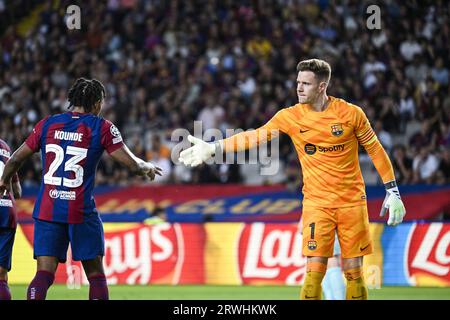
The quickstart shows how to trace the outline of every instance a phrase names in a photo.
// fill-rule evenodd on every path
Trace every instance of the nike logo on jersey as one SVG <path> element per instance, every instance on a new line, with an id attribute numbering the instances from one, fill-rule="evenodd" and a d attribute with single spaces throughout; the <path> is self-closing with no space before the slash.
<path id="1" fill-rule="evenodd" d="M 300 129 L 300 133 L 304 133 L 309 131 L 311 130 L 304 130 Z"/>

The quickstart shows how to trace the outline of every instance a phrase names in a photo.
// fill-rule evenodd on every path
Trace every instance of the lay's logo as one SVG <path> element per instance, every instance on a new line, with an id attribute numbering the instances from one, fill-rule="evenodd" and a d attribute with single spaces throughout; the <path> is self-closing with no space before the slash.
<path id="1" fill-rule="evenodd" d="M 254 223 L 245 225 L 240 236 L 238 244 L 238 264 L 242 284 L 256 284 L 277 285 L 281 284 L 294 285 L 300 284 L 304 277 L 306 266 L 306 258 L 302 254 L 302 240 L 296 225 L 286 224 L 274 224 Z"/>
<path id="2" fill-rule="evenodd" d="M 413 225 L 410 235 L 409 242 L 407 246 L 407 269 L 409 280 L 412 285 L 423 286 L 450 286 L 450 224 L 435 223 L 429 224 L 419 224 Z"/>

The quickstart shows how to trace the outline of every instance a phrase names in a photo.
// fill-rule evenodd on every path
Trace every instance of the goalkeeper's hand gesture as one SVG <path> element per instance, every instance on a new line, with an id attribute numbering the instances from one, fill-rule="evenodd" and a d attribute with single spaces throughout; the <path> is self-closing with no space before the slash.
<path id="1" fill-rule="evenodd" d="M 406 213 L 406 210 L 400 196 L 398 188 L 396 184 L 395 180 L 385 184 L 386 190 L 386 195 L 380 212 L 380 216 L 383 217 L 388 209 L 389 211 L 389 218 L 387 224 L 394 226 L 400 224 L 403 220 Z"/>
<path id="2" fill-rule="evenodd" d="M 189 148 L 185 150 L 180 153 L 179 161 L 187 166 L 195 167 L 201 164 L 212 157 L 213 157 L 216 151 L 216 145 L 213 143 L 208 143 L 191 135 L 188 136 L 188 141 L 194 145 Z"/>

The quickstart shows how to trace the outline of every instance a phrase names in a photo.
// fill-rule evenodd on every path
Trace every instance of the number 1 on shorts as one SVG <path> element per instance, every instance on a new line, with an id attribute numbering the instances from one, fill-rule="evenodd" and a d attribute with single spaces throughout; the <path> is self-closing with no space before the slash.
<path id="1" fill-rule="evenodd" d="M 311 239 L 314 239 L 315 223 L 311 223 L 309 226 L 311 229 Z"/>

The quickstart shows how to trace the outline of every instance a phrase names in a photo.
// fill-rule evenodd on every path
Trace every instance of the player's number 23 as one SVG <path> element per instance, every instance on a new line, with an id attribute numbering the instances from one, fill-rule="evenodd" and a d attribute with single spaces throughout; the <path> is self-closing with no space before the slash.
<path id="1" fill-rule="evenodd" d="M 58 169 L 64 160 L 65 156 L 64 150 L 61 146 L 54 144 L 48 144 L 45 149 L 46 153 L 51 152 L 55 154 L 55 158 L 50 165 L 48 171 L 44 176 L 44 183 L 50 185 L 62 185 L 70 188 L 74 188 L 78 187 L 83 184 L 84 169 L 78 163 L 85 159 L 87 155 L 87 149 L 73 146 L 68 146 L 66 150 L 66 154 L 73 156 L 65 162 L 64 171 L 72 171 L 76 174 L 74 179 L 64 178 L 53 176 Z"/>

